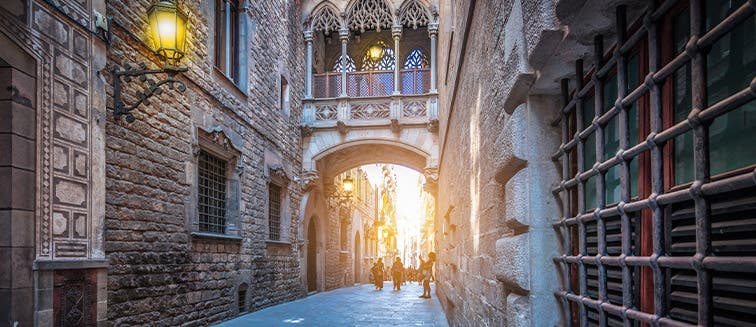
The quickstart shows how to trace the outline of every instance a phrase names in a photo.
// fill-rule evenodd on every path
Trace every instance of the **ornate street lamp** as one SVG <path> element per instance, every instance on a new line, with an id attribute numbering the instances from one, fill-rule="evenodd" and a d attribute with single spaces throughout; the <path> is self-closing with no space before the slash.
<path id="1" fill-rule="evenodd" d="M 333 199 L 338 200 L 338 205 L 341 205 L 350 200 L 352 195 L 352 192 L 354 188 L 354 182 L 352 178 L 348 175 L 341 180 L 341 187 L 339 191 L 327 195 L 328 199 Z M 329 200 L 329 205 L 331 203 Z"/>
<path id="2" fill-rule="evenodd" d="M 187 67 L 178 65 L 179 61 L 185 54 L 186 30 L 187 16 L 177 6 L 175 0 L 157 0 L 147 11 L 153 42 L 153 50 L 165 65 L 163 69 L 147 69 L 146 64 L 142 63 L 135 67 L 128 64 L 121 68 L 116 65 L 113 69 L 114 80 L 113 84 L 114 92 L 114 119 L 118 120 L 123 115 L 128 123 L 132 123 L 135 119 L 131 111 L 143 103 L 149 105 L 149 98 L 156 94 L 162 94 L 161 86 L 166 85 L 172 90 L 175 88 L 182 93 L 186 90 L 185 84 L 176 77 L 179 73 L 187 71 Z M 140 82 L 147 82 L 149 86 L 144 92 L 137 92 L 138 101 L 130 105 L 126 105 L 121 98 L 121 82 L 130 82 L 132 77 L 139 77 Z M 154 75 L 156 74 L 167 74 L 166 78 L 157 82 L 151 79 L 147 79 L 147 75 Z"/>

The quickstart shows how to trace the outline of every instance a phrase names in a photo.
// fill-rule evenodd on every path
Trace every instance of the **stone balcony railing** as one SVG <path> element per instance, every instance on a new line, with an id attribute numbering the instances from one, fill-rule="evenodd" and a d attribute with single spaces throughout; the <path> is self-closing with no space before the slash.
<path id="1" fill-rule="evenodd" d="M 354 98 L 346 97 L 323 99 L 304 99 L 303 127 L 315 129 L 324 128 L 330 128 L 384 126 L 389 127 L 393 130 L 405 125 L 432 125 L 437 124 L 438 118 L 437 94 L 420 94 L 418 95 L 403 95 L 381 96 Z"/>

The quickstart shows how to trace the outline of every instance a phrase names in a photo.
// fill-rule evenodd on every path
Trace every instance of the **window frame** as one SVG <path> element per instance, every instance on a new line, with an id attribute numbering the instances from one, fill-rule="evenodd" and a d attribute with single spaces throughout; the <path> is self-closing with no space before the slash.
<path id="1" fill-rule="evenodd" d="M 214 36 L 215 44 L 214 67 L 228 79 L 236 85 L 241 84 L 241 39 L 243 11 L 238 0 L 214 0 L 215 12 Z"/>

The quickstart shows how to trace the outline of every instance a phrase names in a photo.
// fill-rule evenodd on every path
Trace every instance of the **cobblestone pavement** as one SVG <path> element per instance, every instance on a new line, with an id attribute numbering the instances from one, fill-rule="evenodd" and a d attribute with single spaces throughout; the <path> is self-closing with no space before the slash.
<path id="1" fill-rule="evenodd" d="M 447 319 L 439 302 L 435 296 L 435 287 L 432 285 L 434 297 L 430 299 L 417 298 L 422 292 L 422 287 L 415 283 L 408 283 L 402 287 L 402 291 L 392 291 L 392 282 L 386 282 L 382 291 L 375 291 L 373 285 L 367 284 L 320 293 L 298 300 L 278 305 L 254 312 L 223 323 L 217 326 L 231 327 L 252 326 L 448 326 Z"/>

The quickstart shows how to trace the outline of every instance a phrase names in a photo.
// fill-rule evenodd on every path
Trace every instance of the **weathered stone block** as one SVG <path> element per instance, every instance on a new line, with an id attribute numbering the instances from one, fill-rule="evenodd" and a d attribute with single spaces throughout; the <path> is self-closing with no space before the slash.
<path id="1" fill-rule="evenodd" d="M 496 243 L 496 278 L 500 281 L 504 282 L 507 286 L 512 288 L 519 292 L 527 292 L 530 288 L 530 264 L 529 237 L 526 233 L 513 236 L 506 236 L 500 239 Z"/>
<path id="2" fill-rule="evenodd" d="M 506 316 L 507 322 L 507 326 L 514 327 L 547 326 L 545 325 L 531 325 L 531 303 L 529 296 L 519 295 L 511 293 L 506 297 L 507 305 Z"/>

